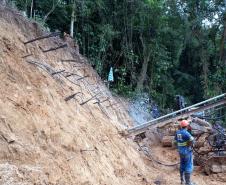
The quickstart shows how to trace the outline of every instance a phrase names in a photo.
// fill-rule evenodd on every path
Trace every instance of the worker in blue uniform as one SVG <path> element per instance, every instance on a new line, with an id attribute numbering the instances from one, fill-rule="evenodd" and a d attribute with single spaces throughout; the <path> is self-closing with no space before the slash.
<path id="1" fill-rule="evenodd" d="M 195 184 L 191 182 L 191 175 L 193 171 L 193 157 L 192 146 L 194 142 L 194 138 L 193 137 L 187 130 L 189 123 L 187 120 L 182 120 L 180 123 L 180 128 L 176 133 L 175 138 L 175 142 L 177 146 L 178 152 L 180 156 L 180 174 L 181 184 L 189 185 L 193 185 Z"/>

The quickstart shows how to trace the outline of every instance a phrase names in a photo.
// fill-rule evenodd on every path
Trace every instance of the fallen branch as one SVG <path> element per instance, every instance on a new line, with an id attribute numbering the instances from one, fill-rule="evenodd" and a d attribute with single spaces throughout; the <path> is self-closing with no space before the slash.
<path id="1" fill-rule="evenodd" d="M 50 33 L 50 34 L 38 37 L 34 39 L 30 40 L 26 42 L 24 42 L 25 45 L 29 43 L 30 43 L 40 40 L 47 38 L 58 36 L 62 33 L 60 32 L 53 32 L 55 33 Z"/>
<path id="2" fill-rule="evenodd" d="M 81 105 L 83 105 L 87 103 L 93 99 L 98 95 L 100 94 L 100 92 L 96 94 L 92 96 L 92 97 L 85 101 L 80 104 Z"/>
<path id="3" fill-rule="evenodd" d="M 46 53 L 47 52 L 53 51 L 63 48 L 68 47 L 68 45 L 66 44 L 62 44 L 64 45 L 61 45 L 57 47 L 52 48 L 45 50 L 44 51 L 41 47 L 42 52 Z"/>
<path id="4" fill-rule="evenodd" d="M 52 76 L 60 73 L 65 72 L 65 70 L 61 70 L 59 71 L 54 72 L 53 71 Z"/>
<path id="5" fill-rule="evenodd" d="M 82 92 L 78 92 L 76 93 L 75 93 L 69 96 L 64 99 L 66 102 L 74 98 L 77 94 L 78 94 Z"/>

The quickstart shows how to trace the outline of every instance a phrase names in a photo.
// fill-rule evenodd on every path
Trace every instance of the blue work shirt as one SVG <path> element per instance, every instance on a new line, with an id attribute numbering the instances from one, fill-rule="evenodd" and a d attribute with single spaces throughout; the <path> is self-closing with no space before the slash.
<path id="1" fill-rule="evenodd" d="M 185 129 L 181 129 L 177 131 L 175 136 L 175 140 L 177 144 L 178 151 L 180 155 L 180 171 L 182 172 L 191 173 L 193 170 L 193 159 L 192 150 L 191 146 L 188 146 L 188 142 L 190 141 L 193 142 L 194 140 L 194 139 L 190 133 Z"/>
<path id="2" fill-rule="evenodd" d="M 185 129 L 181 129 L 177 131 L 175 137 L 175 141 L 176 141 L 179 154 L 186 155 L 192 152 L 191 146 L 188 146 L 188 141 L 193 142 L 194 139 L 192 135 Z"/>

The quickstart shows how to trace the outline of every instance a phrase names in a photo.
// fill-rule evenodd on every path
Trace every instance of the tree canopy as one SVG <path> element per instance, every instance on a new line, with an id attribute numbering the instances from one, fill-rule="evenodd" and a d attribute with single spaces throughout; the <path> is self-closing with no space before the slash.
<path id="1" fill-rule="evenodd" d="M 112 88 L 115 92 L 123 95 L 130 96 L 137 92 L 147 92 L 162 108 L 171 107 L 175 97 L 178 94 L 185 96 L 187 102 L 194 103 L 221 93 L 226 91 L 226 9 L 225 11 L 226 4 L 225 0 L 115 0 L 14 0 L 13 3 L 21 10 L 25 11 L 28 16 L 42 22 L 47 27 L 51 30 L 57 29 L 69 33 L 70 31 L 70 24 L 74 24 L 73 34 L 80 47 L 80 52 L 88 58 L 102 78 L 106 79 L 111 66 L 113 67 L 115 78 Z M 70 22 L 73 16 L 74 22 Z"/>

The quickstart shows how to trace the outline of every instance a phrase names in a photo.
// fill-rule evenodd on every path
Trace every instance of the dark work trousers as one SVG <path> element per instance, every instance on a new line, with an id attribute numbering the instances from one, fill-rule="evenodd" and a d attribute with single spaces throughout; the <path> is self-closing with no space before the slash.
<path id="1" fill-rule="evenodd" d="M 180 177 L 182 185 L 184 182 L 187 185 L 191 185 L 191 174 L 193 170 L 193 155 L 191 151 L 189 154 L 185 155 L 180 154 Z"/>

